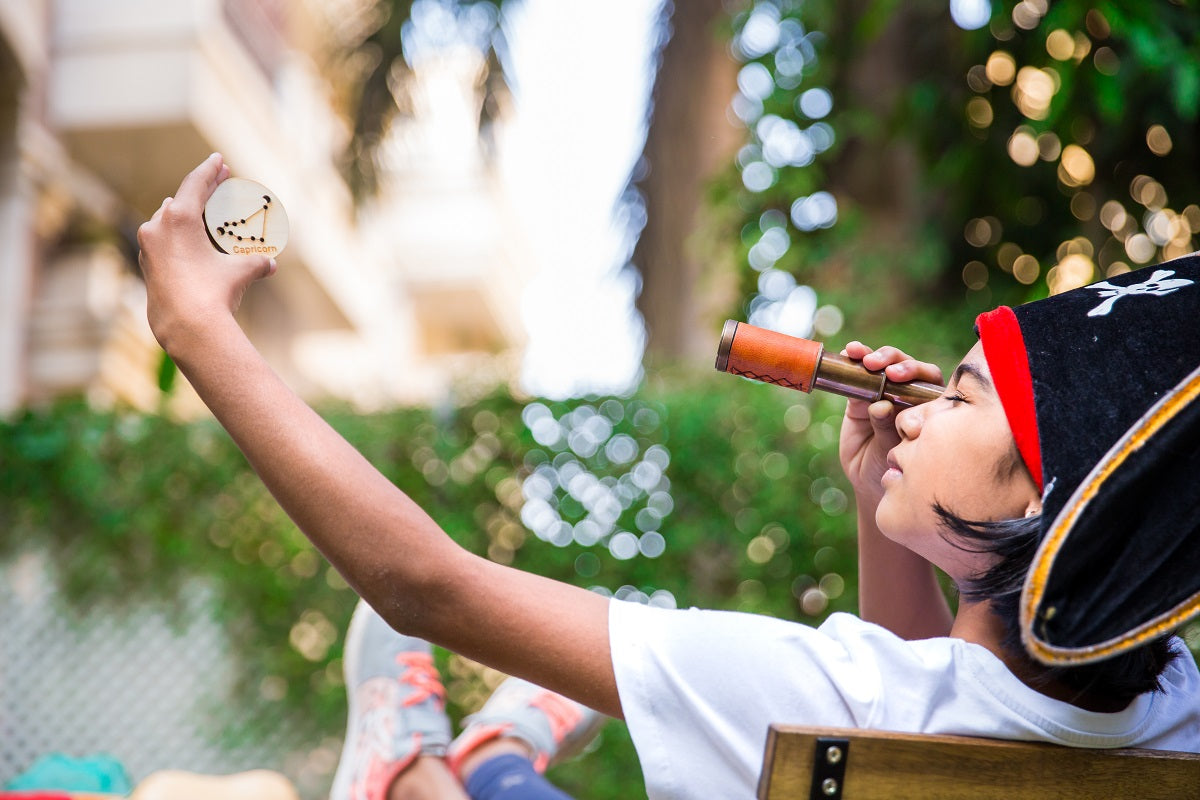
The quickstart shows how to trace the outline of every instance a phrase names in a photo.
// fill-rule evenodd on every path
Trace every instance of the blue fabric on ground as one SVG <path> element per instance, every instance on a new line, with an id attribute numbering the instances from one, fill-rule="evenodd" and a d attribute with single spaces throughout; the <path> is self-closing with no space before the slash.
<path id="1" fill-rule="evenodd" d="M 40 758 L 26 771 L 10 780 L 3 788 L 10 791 L 43 790 L 58 790 L 80 792 L 98 792 L 125 795 L 132 791 L 132 784 L 122 764 L 113 757 L 101 754 L 82 758 L 75 758 L 59 753 L 51 753 Z"/>
<path id="2" fill-rule="evenodd" d="M 466 789 L 472 800 L 571 800 L 570 796 L 553 786 L 546 778 L 535 771 L 530 760 L 516 754 L 506 754 L 487 760 L 473 772 L 467 782 Z"/>

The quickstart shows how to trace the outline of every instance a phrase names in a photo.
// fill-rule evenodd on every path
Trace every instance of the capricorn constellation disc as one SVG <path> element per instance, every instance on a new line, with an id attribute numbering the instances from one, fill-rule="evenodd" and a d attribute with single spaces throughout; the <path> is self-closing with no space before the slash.
<path id="1" fill-rule="evenodd" d="M 236 255 L 253 255 L 260 254 L 277 257 L 286 245 L 290 233 L 286 212 L 276 196 L 263 185 L 248 179 L 230 177 L 217 186 L 204 208 L 204 218 L 207 231 L 214 245 L 223 252 Z"/>

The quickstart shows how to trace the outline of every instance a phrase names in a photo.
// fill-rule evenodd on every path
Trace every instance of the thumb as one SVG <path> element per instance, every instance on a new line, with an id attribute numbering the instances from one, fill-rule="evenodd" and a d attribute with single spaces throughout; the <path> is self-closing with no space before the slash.
<path id="1" fill-rule="evenodd" d="M 873 403 L 868 407 L 868 414 L 876 437 L 883 442 L 888 442 L 894 440 L 898 442 L 899 438 L 896 428 L 896 410 L 894 404 L 887 400 L 881 400 Z"/>

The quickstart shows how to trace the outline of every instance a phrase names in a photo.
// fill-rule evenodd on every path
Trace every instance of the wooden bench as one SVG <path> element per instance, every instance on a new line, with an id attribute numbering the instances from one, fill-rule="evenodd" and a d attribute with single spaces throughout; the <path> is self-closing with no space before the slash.
<path id="1" fill-rule="evenodd" d="M 774 725 L 770 728 L 758 793 L 760 800 L 1015 800 L 1097 799 L 1180 800 L 1200 798 L 1200 755 L 1140 749 L 1078 749 L 1049 744 L 941 735 L 907 734 L 868 730 Z"/>

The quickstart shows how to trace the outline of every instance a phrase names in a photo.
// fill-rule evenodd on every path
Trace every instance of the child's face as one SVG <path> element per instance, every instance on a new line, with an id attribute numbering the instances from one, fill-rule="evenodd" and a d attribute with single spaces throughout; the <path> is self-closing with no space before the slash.
<path id="1" fill-rule="evenodd" d="M 889 453 L 889 469 L 882 478 L 884 493 L 875 518 L 883 534 L 930 560 L 957 581 L 971 576 L 988 566 L 987 557 L 957 548 L 942 536 L 933 506 L 936 502 L 959 517 L 973 522 L 1019 518 L 1040 510 L 1040 493 L 1018 454 L 1001 402 L 994 388 L 981 345 L 977 344 L 962 361 L 940 399 L 904 410 L 895 421 L 902 442 Z"/>

